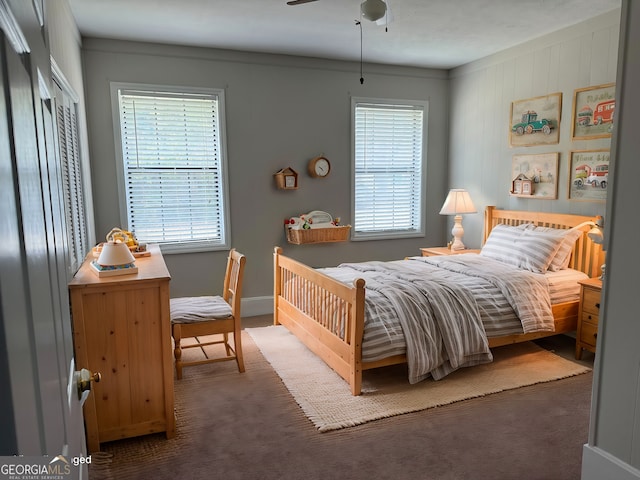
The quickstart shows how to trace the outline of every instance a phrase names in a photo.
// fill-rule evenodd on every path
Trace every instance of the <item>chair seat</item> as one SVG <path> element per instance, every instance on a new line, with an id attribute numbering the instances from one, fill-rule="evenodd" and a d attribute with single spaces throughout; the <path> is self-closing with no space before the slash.
<path id="1" fill-rule="evenodd" d="M 175 298 L 170 300 L 170 305 L 171 323 L 177 323 L 184 324 L 228 318 L 232 316 L 232 307 L 220 296 L 200 296 L 196 297 L 189 297 Z"/>

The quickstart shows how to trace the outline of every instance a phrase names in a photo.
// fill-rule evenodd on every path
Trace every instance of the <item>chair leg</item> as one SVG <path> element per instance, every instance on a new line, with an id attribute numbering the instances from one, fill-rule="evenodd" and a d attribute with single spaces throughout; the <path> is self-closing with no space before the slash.
<path id="1" fill-rule="evenodd" d="M 226 354 L 228 357 L 232 356 L 232 352 L 231 348 L 229 344 L 229 337 L 227 332 L 223 333 L 224 344 L 226 352 Z"/>
<path id="2" fill-rule="evenodd" d="M 181 328 L 179 324 L 173 324 L 172 327 L 172 335 L 174 339 L 174 352 L 175 364 L 177 379 L 182 379 L 182 360 L 181 362 L 182 350 L 180 345 L 181 339 Z"/>
<path id="3" fill-rule="evenodd" d="M 241 332 L 237 330 L 234 333 L 234 344 L 235 350 L 236 360 L 238 367 L 240 373 L 243 373 L 245 370 L 243 358 L 242 348 L 241 341 Z"/>

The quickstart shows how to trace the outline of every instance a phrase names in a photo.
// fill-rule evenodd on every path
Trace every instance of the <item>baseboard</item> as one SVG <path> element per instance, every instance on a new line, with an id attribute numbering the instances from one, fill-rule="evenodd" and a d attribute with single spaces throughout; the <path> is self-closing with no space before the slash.
<path id="1" fill-rule="evenodd" d="M 243 317 L 247 317 L 270 314 L 273 314 L 273 296 L 264 296 L 262 297 L 257 297 L 243 298 L 241 306 Z"/>
<path id="2" fill-rule="evenodd" d="M 628 480 L 640 480 L 640 471 L 601 449 L 590 445 L 584 445 L 583 449 L 582 470 L 581 480 L 601 480 L 605 479 Z"/>

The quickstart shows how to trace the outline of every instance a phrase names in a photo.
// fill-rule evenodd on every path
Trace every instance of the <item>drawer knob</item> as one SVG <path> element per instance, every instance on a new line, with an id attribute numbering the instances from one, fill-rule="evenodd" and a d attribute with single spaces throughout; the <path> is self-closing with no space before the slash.
<path id="1" fill-rule="evenodd" d="M 595 304 L 595 307 L 599 309 L 600 307 L 600 303 L 599 302 Z"/>

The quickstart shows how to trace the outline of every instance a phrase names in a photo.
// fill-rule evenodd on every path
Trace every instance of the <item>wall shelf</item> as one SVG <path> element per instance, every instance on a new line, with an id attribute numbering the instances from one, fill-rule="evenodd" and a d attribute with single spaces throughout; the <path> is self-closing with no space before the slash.
<path id="1" fill-rule="evenodd" d="M 328 228 L 306 229 L 296 229 L 286 228 L 287 240 L 289 243 L 296 244 L 308 244 L 319 243 L 340 242 L 347 241 L 351 227 L 350 224 L 346 226 L 339 226 Z"/>

